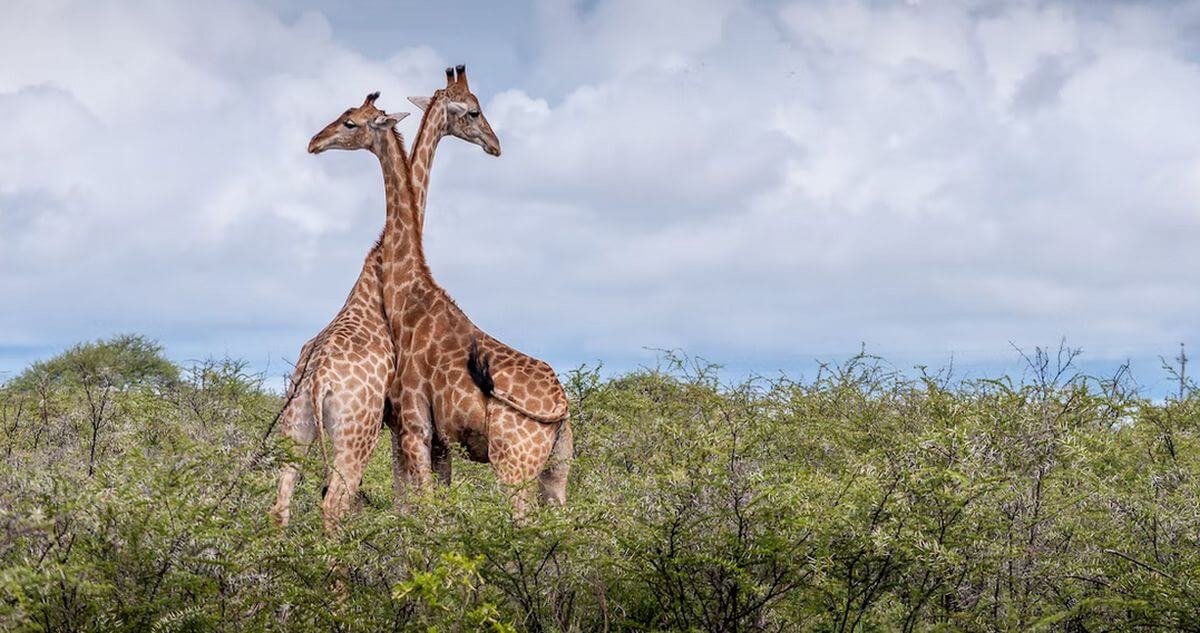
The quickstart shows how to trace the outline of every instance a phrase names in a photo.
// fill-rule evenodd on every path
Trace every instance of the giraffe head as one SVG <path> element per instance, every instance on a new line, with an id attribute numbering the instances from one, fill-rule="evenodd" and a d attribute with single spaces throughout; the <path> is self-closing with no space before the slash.
<path id="1" fill-rule="evenodd" d="M 382 133 L 391 133 L 394 127 L 399 121 L 408 116 L 407 112 L 386 113 L 374 106 L 380 92 L 375 92 L 368 95 L 362 105 L 348 109 L 341 115 L 314 136 L 308 145 L 308 151 L 315 154 L 331 149 L 352 150 L 373 148 Z"/>
<path id="2" fill-rule="evenodd" d="M 469 89 L 464 64 L 453 68 L 446 68 L 447 86 L 435 92 L 434 97 L 408 97 L 411 102 L 424 111 L 435 98 L 442 97 L 446 111 L 446 119 L 442 130 L 434 130 L 442 136 L 451 135 L 480 146 L 484 151 L 493 156 L 499 156 L 501 151 L 499 141 L 480 108 L 479 100 Z"/>

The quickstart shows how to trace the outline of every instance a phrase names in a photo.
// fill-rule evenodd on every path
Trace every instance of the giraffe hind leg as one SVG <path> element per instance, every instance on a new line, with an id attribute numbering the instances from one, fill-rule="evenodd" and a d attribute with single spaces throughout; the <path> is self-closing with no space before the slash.
<path id="1" fill-rule="evenodd" d="M 307 449 L 316 435 L 316 424 L 311 411 L 311 401 L 307 394 L 301 394 L 289 401 L 287 410 L 284 412 L 282 428 L 284 435 L 292 441 L 294 452 L 301 453 Z M 275 503 L 270 511 L 271 518 L 278 526 L 286 526 L 290 518 L 290 504 L 300 473 L 298 464 L 290 460 L 282 466 L 278 491 Z"/>
<path id="2" fill-rule="evenodd" d="M 553 446 L 555 426 L 542 424 L 518 413 L 507 405 L 491 399 L 488 404 L 488 453 L 493 470 L 501 484 L 506 488 L 517 515 L 523 515 L 534 496 L 533 481 L 545 465 Z"/>
<path id="3" fill-rule="evenodd" d="M 334 424 L 328 425 L 333 446 L 333 463 L 326 491 L 323 497 L 322 508 L 327 531 L 336 531 L 342 518 L 351 507 L 352 502 L 356 499 L 366 465 L 378 439 L 380 426 L 376 417 L 379 413 L 364 406 L 353 407 L 349 406 L 329 407 L 327 402 L 325 420 L 335 420 Z"/>
<path id="4" fill-rule="evenodd" d="M 564 506 L 566 502 L 566 489 L 571 460 L 573 456 L 573 436 L 569 420 L 564 420 L 557 432 L 555 440 L 545 467 L 539 475 L 539 486 L 543 503 L 553 506 Z"/>
<path id="5" fill-rule="evenodd" d="M 358 484 L 359 488 L 357 491 L 356 495 L 351 502 L 350 511 L 353 512 L 360 512 L 364 506 L 370 503 L 370 499 L 361 488 L 362 478 L 360 477 Z M 324 501 L 329 489 L 329 484 L 327 483 L 322 487 L 321 496 Z"/>

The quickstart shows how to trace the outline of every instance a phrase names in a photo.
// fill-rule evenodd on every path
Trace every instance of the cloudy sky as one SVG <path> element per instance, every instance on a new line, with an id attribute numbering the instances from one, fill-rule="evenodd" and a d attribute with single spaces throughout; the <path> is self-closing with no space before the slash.
<path id="1" fill-rule="evenodd" d="M 339 308 L 383 222 L 383 194 L 377 163 L 366 153 L 305 154 L 308 137 L 372 89 L 385 109 L 413 110 L 404 97 L 429 94 L 443 83 L 442 67 L 463 62 L 504 147 L 500 159 L 451 138 L 439 150 L 429 200 L 426 244 L 434 274 L 482 328 L 564 370 L 587 361 L 621 369 L 654 362 L 653 348 L 679 348 L 743 372 L 808 372 L 815 360 L 843 360 L 864 345 L 901 368 L 948 363 L 981 372 L 1017 366 L 1014 347 L 1053 346 L 1064 336 L 1100 372 L 1130 358 L 1143 385 L 1160 380 L 1158 355 L 1175 355 L 1179 342 L 1200 342 L 1200 3 L 848 1 L 782 2 L 646 0 L 515 2 L 86 2 L 5 0 L 0 11 L 0 372 L 11 373 L 76 341 L 133 331 L 157 338 L 177 360 L 230 355 L 276 375 Z M 412 137 L 419 116 L 400 126 Z"/>

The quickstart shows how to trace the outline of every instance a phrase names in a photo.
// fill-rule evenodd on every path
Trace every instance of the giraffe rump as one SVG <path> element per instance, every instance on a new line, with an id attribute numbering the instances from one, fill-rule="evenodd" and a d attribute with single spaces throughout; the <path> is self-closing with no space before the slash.
<path id="1" fill-rule="evenodd" d="M 507 348 L 484 334 L 477 332 L 471 339 L 467 362 L 467 368 L 472 380 L 486 397 L 494 398 L 526 417 L 547 424 L 561 422 L 568 417 L 569 406 L 565 393 L 553 370 L 545 363 L 510 350 L 506 355 L 502 350 L 498 357 L 494 350 Z M 540 383 L 549 389 L 538 388 L 535 383 Z"/>
<path id="2" fill-rule="evenodd" d="M 490 371 L 490 362 L 485 358 L 483 358 L 480 352 L 477 338 L 472 337 L 467 362 L 467 369 L 473 381 L 486 397 L 492 396 L 494 391 L 494 381 Z"/>

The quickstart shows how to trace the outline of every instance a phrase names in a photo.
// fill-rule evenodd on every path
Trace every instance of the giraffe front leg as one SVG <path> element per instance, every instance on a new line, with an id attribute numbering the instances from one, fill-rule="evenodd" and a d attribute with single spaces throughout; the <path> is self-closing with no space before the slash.
<path id="1" fill-rule="evenodd" d="M 450 485 L 452 477 L 452 450 L 442 439 L 435 428 L 431 427 L 431 452 L 432 470 L 437 476 L 438 482 L 446 486 Z"/>
<path id="2" fill-rule="evenodd" d="M 427 398 L 416 390 L 404 390 L 401 399 L 402 404 L 401 419 L 400 450 L 404 464 L 404 479 L 409 485 L 424 486 L 430 481 L 432 469 L 431 456 L 432 422 L 429 413 L 429 403 Z"/>
<path id="3" fill-rule="evenodd" d="M 389 396 L 384 411 L 384 423 L 389 427 L 392 459 L 393 507 L 398 514 L 403 508 L 403 502 L 407 494 L 407 481 L 406 477 L 407 463 L 403 450 L 402 441 L 403 430 L 399 413 L 401 405 L 398 399 L 394 400 Z"/>

